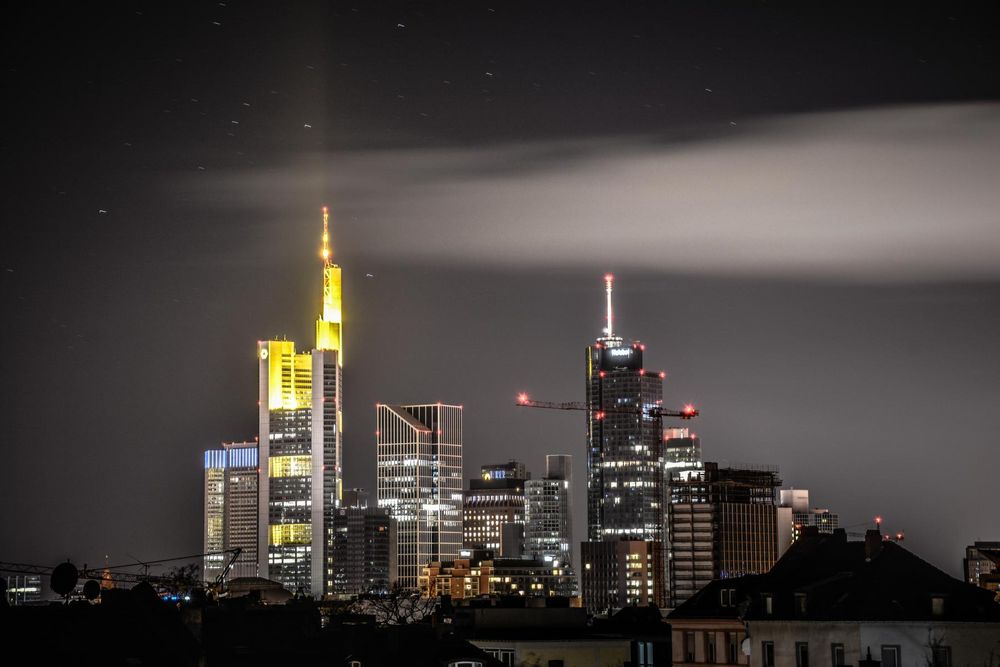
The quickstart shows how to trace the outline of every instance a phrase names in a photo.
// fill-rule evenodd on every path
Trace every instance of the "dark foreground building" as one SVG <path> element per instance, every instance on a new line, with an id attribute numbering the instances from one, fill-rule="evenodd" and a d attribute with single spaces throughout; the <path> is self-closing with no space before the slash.
<path id="1" fill-rule="evenodd" d="M 674 664 L 682 666 L 718 662 L 759 666 L 856 665 L 869 655 L 883 667 L 926 666 L 996 665 L 1000 655 L 1000 606 L 989 592 L 953 578 L 872 530 L 863 541 L 848 542 L 844 530 L 821 535 L 815 527 L 809 527 L 767 574 L 713 581 L 666 617 L 672 627 Z"/>

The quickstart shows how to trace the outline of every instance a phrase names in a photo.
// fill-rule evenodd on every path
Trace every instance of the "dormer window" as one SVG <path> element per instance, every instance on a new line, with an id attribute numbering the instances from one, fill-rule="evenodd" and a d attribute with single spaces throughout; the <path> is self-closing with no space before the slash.
<path id="1" fill-rule="evenodd" d="M 762 593 L 762 599 L 763 613 L 768 616 L 773 615 L 773 595 L 770 593 Z"/>
<path id="2" fill-rule="evenodd" d="M 795 611 L 796 615 L 801 616 L 805 616 L 807 609 L 807 595 L 804 593 L 795 593 Z"/>
<path id="3" fill-rule="evenodd" d="M 735 589 L 729 588 L 720 589 L 720 606 L 725 607 L 731 607 L 735 606 L 736 597 L 736 593 Z"/>
<path id="4" fill-rule="evenodd" d="M 942 617 L 944 614 L 944 605 L 945 601 L 944 596 L 935 595 L 931 597 L 931 608 L 932 616 L 937 617 Z"/>

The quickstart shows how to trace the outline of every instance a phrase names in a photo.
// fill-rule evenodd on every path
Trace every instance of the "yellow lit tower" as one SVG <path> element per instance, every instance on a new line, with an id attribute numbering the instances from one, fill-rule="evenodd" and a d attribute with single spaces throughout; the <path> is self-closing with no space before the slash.
<path id="1" fill-rule="evenodd" d="M 285 340 L 258 341 L 259 383 L 259 446 L 260 474 L 258 507 L 259 519 L 258 552 L 260 576 L 277 581 L 293 592 L 300 589 L 316 597 L 329 593 L 332 586 L 331 550 L 333 517 L 340 502 L 342 491 L 342 326 L 341 268 L 332 263 L 328 211 L 324 206 L 321 256 L 323 260 L 323 308 L 316 324 L 316 348 L 309 352 L 296 352 L 294 342 Z"/>

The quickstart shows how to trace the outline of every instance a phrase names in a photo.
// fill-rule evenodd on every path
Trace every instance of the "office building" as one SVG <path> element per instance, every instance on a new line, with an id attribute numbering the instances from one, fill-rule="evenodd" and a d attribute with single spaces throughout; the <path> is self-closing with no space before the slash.
<path id="1" fill-rule="evenodd" d="M 588 454 L 588 541 L 614 540 L 659 541 L 663 539 L 664 513 L 664 469 L 661 421 L 650 409 L 662 408 L 664 372 L 646 370 L 643 363 L 644 345 L 638 342 L 626 344 L 623 338 L 614 334 L 611 304 L 612 276 L 606 277 L 607 309 L 607 325 L 604 335 L 586 349 L 587 450 Z"/>
<path id="2" fill-rule="evenodd" d="M 779 494 L 779 501 L 776 512 L 777 522 L 778 558 L 782 555 L 792 543 L 800 537 L 804 529 L 809 526 L 815 526 L 820 533 L 832 534 L 835 529 L 839 527 L 839 515 L 827 509 L 810 507 L 809 491 L 805 489 L 780 489 Z"/>
<path id="3" fill-rule="evenodd" d="M 463 550 L 459 558 L 427 563 L 421 570 L 418 585 L 422 597 L 436 597 L 449 594 L 453 599 L 473 598 L 487 595 L 506 596 L 549 597 L 555 596 L 571 597 L 576 595 L 576 577 L 568 566 L 558 566 L 535 559 L 515 559 L 495 558 L 493 552 L 477 550 Z"/>
<path id="4" fill-rule="evenodd" d="M 664 608 L 667 596 L 663 543 L 659 541 L 618 540 L 620 541 L 583 542 L 581 546 L 581 585 L 584 602 L 588 609 L 595 611 L 618 609 L 634 605 L 645 606 L 653 604 Z"/>
<path id="5" fill-rule="evenodd" d="M 672 475 L 670 483 L 670 502 L 668 512 L 668 522 L 670 546 L 669 581 L 670 605 L 675 607 L 713 580 L 767 572 L 777 559 L 777 536 L 775 492 L 780 485 L 777 468 L 768 466 L 720 467 L 718 463 L 706 462 L 702 470 Z"/>
<path id="6" fill-rule="evenodd" d="M 377 463 L 377 507 L 386 508 L 397 523 L 397 575 L 400 586 L 409 589 L 417 588 L 420 569 L 429 562 L 457 559 L 463 541 L 462 522 L 462 407 L 437 403 L 418 405 L 378 405 L 376 423 Z"/>
<path id="7" fill-rule="evenodd" d="M 396 580 L 396 545 L 395 522 L 386 508 L 350 506 L 337 509 L 334 516 L 333 529 L 332 560 L 334 572 L 332 594 L 338 597 L 346 597 L 363 593 L 385 593 L 390 590 L 392 581 Z"/>
<path id="8" fill-rule="evenodd" d="M 523 463 L 512 461 L 504 464 L 484 465 L 479 478 L 469 480 L 469 489 L 463 493 L 463 544 L 466 549 L 495 551 L 502 557 L 519 557 L 523 550 L 525 511 L 525 482 L 529 476 Z"/>
<path id="9" fill-rule="evenodd" d="M 963 569 L 966 582 L 994 592 L 1000 592 L 1000 542 L 992 541 L 978 541 L 966 547 L 966 556 L 963 560 Z"/>
<path id="10" fill-rule="evenodd" d="M 669 483 L 669 474 L 676 471 L 695 470 L 703 468 L 702 451 L 700 439 L 687 428 L 670 427 L 664 429 L 663 435 L 664 441 L 664 466 L 667 472 L 665 482 Z"/>
<path id="11" fill-rule="evenodd" d="M 213 581 L 223 572 L 232 555 L 219 552 L 240 548 L 241 552 L 230 568 L 226 578 L 255 577 L 258 572 L 257 550 L 258 546 L 258 447 L 256 442 L 223 443 L 221 449 L 207 450 L 204 455 L 204 549 L 205 553 L 202 576 L 207 581 Z"/>
<path id="12" fill-rule="evenodd" d="M 546 473 L 542 479 L 525 481 L 525 556 L 565 564 L 571 562 L 572 528 L 571 512 L 572 508 L 572 457 L 568 455 L 546 455 Z"/>
<path id="13" fill-rule="evenodd" d="M 343 491 L 343 496 L 341 506 L 344 507 L 365 508 L 369 506 L 370 494 L 366 489 L 359 488 L 348 489 Z"/>
<path id="14" fill-rule="evenodd" d="M 260 458 L 259 513 L 260 534 L 258 543 L 260 576 L 279 582 L 288 590 L 319 596 L 332 592 L 334 574 L 331 551 L 333 518 L 342 495 L 342 376 L 343 352 L 341 268 L 332 262 L 327 210 L 324 206 L 321 256 L 323 264 L 322 310 L 315 327 L 315 350 L 297 353 L 293 340 L 271 340 L 258 342 Z"/>
<path id="15" fill-rule="evenodd" d="M 7 604 L 11 606 L 16 606 L 28 604 L 39 603 L 42 597 L 42 584 L 40 575 L 28 575 L 19 574 L 5 576 L 6 588 Z"/>

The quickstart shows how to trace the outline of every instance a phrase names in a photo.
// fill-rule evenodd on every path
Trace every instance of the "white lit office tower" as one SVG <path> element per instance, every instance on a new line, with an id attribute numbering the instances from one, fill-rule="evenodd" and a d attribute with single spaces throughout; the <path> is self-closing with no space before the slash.
<path id="1" fill-rule="evenodd" d="M 378 405 L 376 419 L 377 471 L 377 502 L 379 507 L 387 509 L 396 521 L 397 543 L 396 547 L 398 583 L 404 588 L 416 589 L 421 568 L 431 562 L 453 560 L 459 556 L 463 541 L 462 518 L 463 477 L 462 468 L 462 407 L 436 403 L 417 405 Z"/>
<path id="2" fill-rule="evenodd" d="M 572 531 L 571 511 L 572 507 L 572 457 L 568 455 L 546 455 L 546 474 L 542 479 L 525 481 L 526 514 L 525 537 L 525 555 L 547 561 L 557 561 L 563 564 L 569 563 L 571 559 Z"/>
<path id="3" fill-rule="evenodd" d="M 222 573 L 231 556 L 219 552 L 240 548 L 240 552 L 227 574 L 226 579 L 258 576 L 257 554 L 258 540 L 258 447 L 256 442 L 223 443 L 222 449 L 209 450 L 204 453 L 205 470 L 204 501 L 204 547 L 203 580 L 212 581 Z"/>

